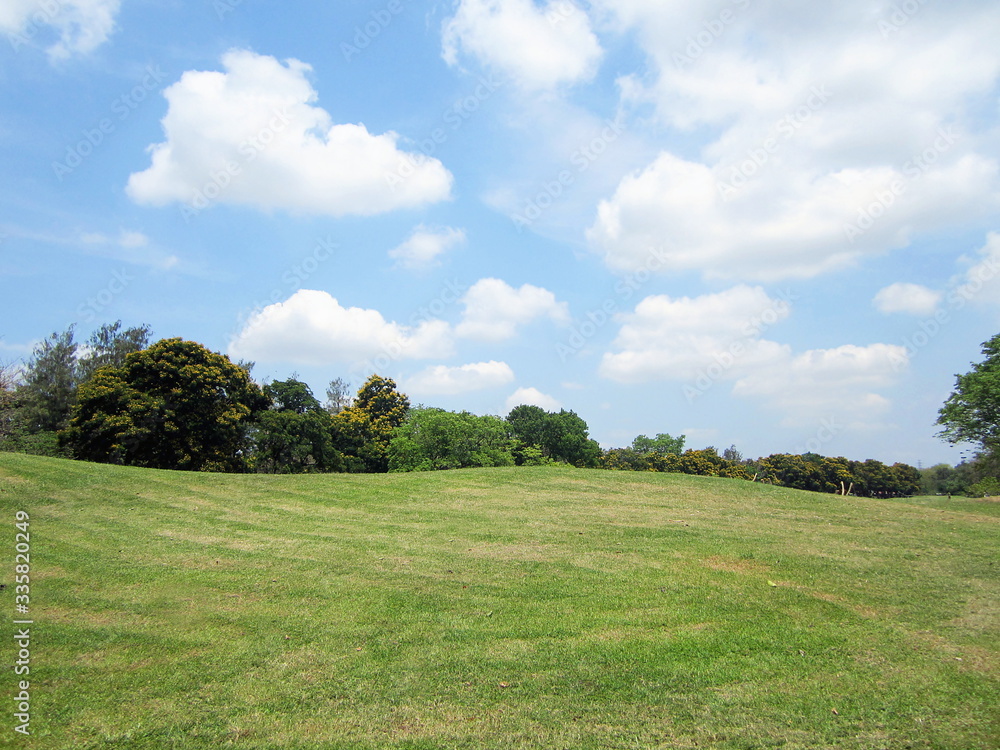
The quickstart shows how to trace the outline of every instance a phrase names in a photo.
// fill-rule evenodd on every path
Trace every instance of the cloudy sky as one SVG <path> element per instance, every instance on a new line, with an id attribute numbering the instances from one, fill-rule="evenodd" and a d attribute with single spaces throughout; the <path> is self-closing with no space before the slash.
<path id="1" fill-rule="evenodd" d="M 520 402 L 577 411 L 604 447 L 627 445 L 637 434 L 686 434 L 689 447 L 734 445 L 748 456 L 811 450 L 830 455 L 919 463 L 956 462 L 961 454 L 934 438 L 937 409 L 1000 325 L 1000 9 L 995 0 L 846 0 L 836 3 L 676 0 L 390 0 L 287 3 L 263 0 L 4 0 L 0 16 L 0 361 L 17 362 L 45 335 L 74 323 L 82 339 L 103 322 L 148 323 L 157 337 L 181 336 L 255 363 L 258 380 L 300 375 L 319 394 L 337 376 L 359 386 L 371 371 L 395 378 L 415 403 L 501 415 Z"/>

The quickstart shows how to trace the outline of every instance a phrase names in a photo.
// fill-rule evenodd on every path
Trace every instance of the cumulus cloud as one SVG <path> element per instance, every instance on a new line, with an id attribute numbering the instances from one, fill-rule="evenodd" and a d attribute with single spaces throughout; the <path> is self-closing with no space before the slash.
<path id="1" fill-rule="evenodd" d="M 694 381 L 714 366 L 720 371 L 716 378 L 733 378 L 741 371 L 756 364 L 785 356 L 785 347 L 761 338 L 762 332 L 790 316 L 791 300 L 769 297 L 762 288 L 742 285 L 726 291 L 694 298 L 685 297 L 674 299 L 665 295 L 650 296 L 640 302 L 632 313 L 617 316 L 622 326 L 612 346 L 619 351 L 604 354 L 599 372 L 604 377 L 624 383 L 638 383 L 659 380 Z"/>
<path id="2" fill-rule="evenodd" d="M 808 351 L 800 355 L 775 358 L 772 362 L 744 375 L 734 384 L 733 395 L 759 398 L 782 415 L 782 424 L 789 426 L 807 426 L 828 418 L 839 418 L 845 426 L 856 427 L 871 424 L 887 412 L 891 405 L 890 399 L 878 392 L 889 388 L 897 382 L 900 370 L 909 362 L 905 347 L 885 344 L 874 344 L 864 347 L 849 345 L 828 349 Z"/>
<path id="3" fill-rule="evenodd" d="M 981 304 L 996 305 L 1000 302 L 1000 232 L 992 232 L 988 235 L 986 243 L 973 257 L 963 259 L 969 267 L 953 281 L 953 288 L 947 299 L 953 306 L 960 307 L 971 301 Z"/>
<path id="4" fill-rule="evenodd" d="M 408 239 L 400 245 L 389 251 L 389 257 L 395 259 L 399 267 L 411 270 L 426 268 L 434 264 L 439 257 L 451 249 L 465 242 L 466 236 L 463 230 L 448 227 L 433 229 L 420 225 L 414 231 Z"/>
<path id="5" fill-rule="evenodd" d="M 537 406 L 547 411 L 551 412 L 560 410 L 562 407 L 561 403 L 553 397 L 543 393 L 534 387 L 524 387 L 518 389 L 506 399 L 505 409 L 508 413 L 513 409 L 521 405 L 526 405 Z"/>
<path id="6" fill-rule="evenodd" d="M 551 0 L 542 8 L 529 0 L 462 0 L 455 15 L 443 25 L 443 57 L 449 65 L 458 65 L 460 54 L 473 57 L 482 64 L 512 79 L 525 89 L 536 91 L 587 80 L 592 77 L 602 56 L 602 50 L 586 13 L 569 0 Z"/>
<path id="7" fill-rule="evenodd" d="M 623 178 L 614 194 L 603 202 L 589 240 L 612 268 L 632 271 L 640 254 L 658 246 L 671 258 L 664 271 L 692 270 L 708 276 L 770 280 L 789 277 L 811 277 L 849 265 L 862 258 L 907 246 L 915 235 L 990 215 L 1000 208 L 999 151 L 994 142 L 977 135 L 976 109 L 994 102 L 1000 62 L 992 30 L 1000 21 L 1000 6 L 982 3 L 922 5 L 917 13 L 893 21 L 893 6 L 851 0 L 833 5 L 772 6 L 738 1 L 713 14 L 693 0 L 666 4 L 652 0 L 604 0 L 598 4 L 623 32 L 635 33 L 650 61 L 654 75 L 621 79 L 623 104 L 653 110 L 663 125 L 675 131 L 714 133 L 699 152 L 662 152 L 645 168 Z"/>
<path id="8" fill-rule="evenodd" d="M 15 50 L 33 41 L 41 30 L 48 27 L 58 33 L 60 39 L 46 50 L 52 60 L 62 60 L 77 54 L 89 53 L 105 42 L 115 29 L 115 19 L 120 9 L 120 0 L 5 0 L 0 7 L 0 30 L 7 33 Z"/>
<path id="9" fill-rule="evenodd" d="M 492 361 L 469 364 L 456 367 L 436 366 L 428 368 L 406 381 L 405 390 L 415 395 L 455 395 L 493 388 L 511 383 L 515 378 L 514 372 L 507 363 Z"/>
<path id="10" fill-rule="evenodd" d="M 558 302 L 552 292 L 527 283 L 516 289 L 499 279 L 487 278 L 479 281 L 464 295 L 461 301 L 465 308 L 462 320 L 456 328 L 456 334 L 461 337 L 488 342 L 503 341 L 514 337 L 519 326 L 525 325 L 539 318 L 547 318 L 557 323 L 566 324 L 571 320 L 566 302 Z"/>
<path id="11" fill-rule="evenodd" d="M 245 50 L 233 50 L 222 56 L 223 71 L 189 71 L 163 92 L 170 106 L 162 122 L 166 140 L 150 147 L 151 166 L 129 177 L 127 192 L 134 201 L 158 206 L 178 201 L 195 213 L 217 202 L 324 215 L 370 215 L 429 204 L 450 198 L 453 177 L 440 161 L 400 150 L 397 133 L 371 134 L 363 124 L 335 124 L 327 112 L 315 104 L 319 97 L 307 78 L 311 66 L 291 58 L 283 62 Z"/>
<path id="12" fill-rule="evenodd" d="M 447 323 L 437 320 L 426 321 L 413 328 L 388 321 L 376 310 L 342 306 L 334 297 L 323 291 L 299 290 L 286 301 L 267 306 L 253 315 L 229 345 L 228 353 L 233 357 L 268 362 L 289 362 L 307 365 L 323 365 L 334 363 L 358 365 L 383 357 L 389 360 L 424 359 L 450 356 L 453 350 L 451 330 Z"/>
<path id="13" fill-rule="evenodd" d="M 942 298 L 942 293 L 917 284 L 899 282 L 893 284 L 882 289 L 875 295 L 873 303 L 877 310 L 883 314 L 902 313 L 920 316 L 932 315 L 936 310 Z"/>
<path id="14" fill-rule="evenodd" d="M 623 383 L 676 381 L 692 403 L 723 383 L 731 383 L 732 394 L 755 399 L 778 412 L 784 425 L 808 425 L 835 413 L 858 424 L 879 417 L 890 403 L 880 392 L 892 386 L 908 363 L 905 347 L 880 344 L 863 347 L 850 345 L 795 354 L 791 347 L 765 338 L 764 334 L 791 314 L 794 298 L 769 297 L 761 288 L 742 285 L 723 292 L 694 298 L 646 297 L 632 313 L 618 316 L 621 328 L 612 346 L 618 351 L 606 353 L 599 368 L 601 376 Z"/>

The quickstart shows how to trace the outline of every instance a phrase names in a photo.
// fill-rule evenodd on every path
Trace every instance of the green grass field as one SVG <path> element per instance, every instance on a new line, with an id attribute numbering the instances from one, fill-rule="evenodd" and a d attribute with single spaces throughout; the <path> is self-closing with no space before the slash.
<path id="1" fill-rule="evenodd" d="M 15 633 L 15 512 L 30 513 L 31 595 L 30 738 L 14 733 L 15 644 L 4 635 L 0 746 L 35 748 L 332 748 L 350 749 L 560 748 L 955 748 L 1000 748 L 1000 504 L 962 499 L 864 500 L 778 489 L 736 480 L 542 467 L 373 476 L 229 476 L 130 469 L 0 453 L 0 517 L 3 521 L 0 618 L 4 632 Z"/>

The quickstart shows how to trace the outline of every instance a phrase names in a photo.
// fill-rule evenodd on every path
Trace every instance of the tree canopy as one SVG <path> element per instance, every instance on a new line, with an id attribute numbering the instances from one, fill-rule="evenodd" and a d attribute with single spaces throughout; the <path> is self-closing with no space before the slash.
<path id="1" fill-rule="evenodd" d="M 343 454 L 347 471 L 383 473 L 389 470 L 389 446 L 395 430 L 405 421 L 410 405 L 408 397 L 398 391 L 394 380 L 373 374 L 359 390 L 352 405 L 343 408 L 332 417 L 336 448 Z"/>
<path id="2" fill-rule="evenodd" d="M 533 448 L 541 451 L 542 457 L 583 467 L 595 467 L 601 454 L 600 446 L 589 438 L 589 429 L 587 423 L 574 412 L 563 409 L 556 413 L 546 411 L 540 407 L 532 405 L 520 405 L 511 410 L 506 419 L 512 428 L 515 436 L 524 448 Z M 523 455 L 519 464 L 524 462 Z"/>
<path id="3" fill-rule="evenodd" d="M 937 424 L 941 426 L 940 437 L 953 444 L 969 443 L 977 446 L 983 453 L 996 455 L 1000 451 L 1000 333 L 981 345 L 985 360 L 974 365 L 971 371 L 963 375 L 956 375 L 956 387 L 939 412 Z"/>
<path id="4" fill-rule="evenodd" d="M 412 408 L 406 420 L 396 431 L 389 447 L 389 471 L 433 470 L 514 465 L 513 451 L 515 442 L 511 428 L 505 421 L 495 416 L 478 416 L 465 412 L 456 413 L 434 408 Z"/>
<path id="5" fill-rule="evenodd" d="M 64 439 L 77 457 L 93 461 L 169 469 L 236 471 L 244 470 L 251 421 L 268 405 L 268 400 L 244 370 L 222 355 L 214 353 L 197 343 L 176 338 L 162 340 L 148 348 L 128 355 L 121 367 L 103 367 L 78 388 L 78 401 Z"/>

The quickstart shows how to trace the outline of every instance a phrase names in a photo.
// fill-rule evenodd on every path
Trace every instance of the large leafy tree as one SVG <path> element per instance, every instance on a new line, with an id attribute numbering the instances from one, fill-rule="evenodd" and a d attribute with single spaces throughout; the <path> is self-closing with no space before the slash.
<path id="1" fill-rule="evenodd" d="M 405 423 L 397 429 L 389 447 L 389 471 L 410 471 L 502 466 L 514 465 L 512 451 L 515 442 L 508 422 L 494 416 L 477 416 L 467 412 L 455 413 L 433 408 L 411 409 Z"/>
<path id="2" fill-rule="evenodd" d="M 572 411 L 561 410 L 557 413 L 550 413 L 540 407 L 532 405 L 520 405 L 511 410 L 506 419 L 523 447 L 539 449 L 544 457 L 578 466 L 595 467 L 601 454 L 599 444 L 589 438 L 588 427 L 585 421 Z"/>
<path id="3" fill-rule="evenodd" d="M 667 454 L 680 455 L 683 453 L 686 436 L 682 435 L 675 437 L 665 433 L 660 433 L 654 438 L 650 438 L 645 435 L 639 435 L 633 440 L 632 449 L 640 454 L 655 453 L 662 455 L 669 455 Z"/>
<path id="4" fill-rule="evenodd" d="M 942 428 L 938 435 L 952 444 L 973 444 L 987 457 L 996 456 L 1000 451 L 1000 333 L 981 345 L 985 360 L 973 366 L 973 370 L 963 375 L 957 375 L 955 388 L 939 412 L 937 423 Z"/>
<path id="5" fill-rule="evenodd" d="M 284 381 L 275 381 L 264 386 L 263 392 L 271 401 L 271 408 L 261 413 L 253 428 L 254 442 L 251 464 L 254 470 L 264 473 L 299 473 L 343 470 L 343 462 L 333 443 L 331 416 L 313 395 L 309 386 L 293 377 Z"/>
<path id="6" fill-rule="evenodd" d="M 397 390 L 396 383 L 391 379 L 372 374 L 359 390 L 352 405 L 344 408 L 333 417 L 335 447 L 343 454 L 347 470 L 355 472 L 385 473 L 389 470 L 389 446 L 395 430 L 405 421 L 410 405 L 408 397 Z"/>
<path id="7" fill-rule="evenodd" d="M 128 355 L 121 367 L 101 367 L 78 390 L 78 401 L 64 439 L 80 459 L 166 469 L 218 471 L 242 471 L 249 446 L 249 427 L 253 419 L 268 406 L 268 400 L 244 370 L 222 355 L 214 353 L 197 343 L 175 338 L 162 340 L 144 350 Z"/>

